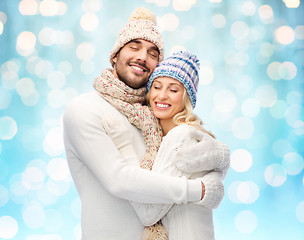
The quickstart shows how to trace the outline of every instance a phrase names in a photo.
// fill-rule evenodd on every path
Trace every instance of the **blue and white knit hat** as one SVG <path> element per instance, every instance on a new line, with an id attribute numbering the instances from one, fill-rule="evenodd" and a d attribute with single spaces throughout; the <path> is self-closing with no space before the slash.
<path id="1" fill-rule="evenodd" d="M 194 109 L 196 104 L 198 84 L 199 82 L 199 74 L 200 64 L 197 56 L 190 52 L 186 51 L 177 52 L 160 62 L 150 77 L 147 86 L 147 90 L 150 90 L 153 82 L 156 78 L 165 76 L 167 77 L 171 77 L 181 82 L 184 86 L 190 98 L 191 103 Z"/>

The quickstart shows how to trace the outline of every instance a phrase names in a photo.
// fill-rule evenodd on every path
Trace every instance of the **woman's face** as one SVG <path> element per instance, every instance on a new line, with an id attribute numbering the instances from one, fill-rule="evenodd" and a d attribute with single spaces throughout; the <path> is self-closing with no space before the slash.
<path id="1" fill-rule="evenodd" d="M 150 90 L 149 103 L 155 116 L 161 120 L 166 120 L 171 119 L 172 121 L 173 116 L 182 111 L 183 111 L 184 107 L 183 97 L 185 89 L 182 83 L 170 77 L 160 77 L 155 79 Z"/>

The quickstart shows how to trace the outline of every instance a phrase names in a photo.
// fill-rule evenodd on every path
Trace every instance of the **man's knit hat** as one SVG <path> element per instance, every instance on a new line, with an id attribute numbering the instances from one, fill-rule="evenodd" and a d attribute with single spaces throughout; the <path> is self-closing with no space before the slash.
<path id="1" fill-rule="evenodd" d="M 141 39 L 149 41 L 156 45 L 159 51 L 159 61 L 162 61 L 164 56 L 164 46 L 162 37 L 159 31 L 156 27 L 157 22 L 154 14 L 150 10 L 141 7 L 136 9 L 130 16 L 127 24 L 120 32 L 117 40 L 111 52 L 110 59 L 111 65 L 114 66 L 113 59 L 122 47 L 126 44 L 132 40 L 137 39 Z"/>
<path id="2" fill-rule="evenodd" d="M 196 55 L 187 51 L 181 51 L 175 53 L 158 64 L 154 71 L 150 77 L 147 86 L 147 90 L 150 90 L 153 82 L 156 78 L 160 77 L 164 77 L 164 76 L 173 78 L 181 82 L 184 86 L 190 98 L 193 109 L 196 104 L 198 84 L 199 82 L 199 74 L 200 64 L 198 59 Z"/>

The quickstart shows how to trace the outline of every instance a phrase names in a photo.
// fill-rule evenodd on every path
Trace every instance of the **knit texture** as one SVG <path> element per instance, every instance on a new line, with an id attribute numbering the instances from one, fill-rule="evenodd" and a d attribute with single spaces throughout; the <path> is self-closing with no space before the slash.
<path id="1" fill-rule="evenodd" d="M 115 77 L 112 73 L 110 69 L 105 69 L 99 77 L 95 78 L 93 85 L 96 90 L 112 105 L 119 111 L 125 115 L 130 123 L 134 125 L 141 130 L 143 135 L 146 148 L 146 152 L 144 157 L 141 163 L 141 167 L 150 170 L 152 169 L 153 163 L 162 140 L 162 131 L 158 121 L 148 106 L 143 106 L 142 104 L 144 100 L 145 94 L 145 88 L 135 89 L 131 88 Z"/>
<path id="2" fill-rule="evenodd" d="M 143 233 L 143 240 L 167 240 L 169 239 L 168 234 L 164 226 L 160 223 L 159 223 L 152 226 L 145 227 Z"/>
<path id="3" fill-rule="evenodd" d="M 134 125 L 142 131 L 146 148 L 145 156 L 141 162 L 141 168 L 151 170 L 156 156 L 162 140 L 162 131 L 158 121 L 148 106 L 141 106 L 144 100 L 146 88 L 135 89 L 131 88 L 115 77 L 109 69 L 105 69 L 99 77 L 95 78 L 93 85 L 96 90 L 112 105 L 119 111 L 125 115 L 130 123 Z M 147 240 L 151 239 L 158 240 L 168 240 L 168 233 L 161 223 L 156 223 L 154 225 L 144 229 L 143 236 L 143 240 Z"/>
<path id="4" fill-rule="evenodd" d="M 130 15 L 128 23 L 125 26 L 120 32 L 117 40 L 115 43 L 110 55 L 110 61 L 113 67 L 114 65 L 113 59 L 122 47 L 126 44 L 132 40 L 137 39 L 141 39 L 149 41 L 156 45 L 159 51 L 159 61 L 162 61 L 164 57 L 164 45 L 162 37 L 159 31 L 156 27 L 157 22 L 154 14 L 149 10 L 141 7 L 138 8 Z"/>
<path id="5" fill-rule="evenodd" d="M 205 194 L 202 200 L 195 203 L 204 207 L 205 210 L 201 209 L 197 211 L 209 212 L 212 215 L 209 211 L 218 207 L 224 196 L 224 186 L 222 182 L 226 174 L 229 167 L 230 155 L 223 155 L 220 151 L 216 151 L 215 154 L 206 154 L 204 153 L 212 152 L 217 148 L 221 149 L 225 152 L 230 152 L 227 145 L 218 141 L 206 134 L 185 123 L 174 128 L 164 137 L 153 166 L 153 171 L 166 175 L 178 177 L 195 178 L 200 177 L 205 186 Z M 205 216 L 191 213 L 183 205 L 161 204 L 142 204 L 131 202 L 132 205 L 139 218 L 144 225 L 150 225 L 162 219 L 162 223 L 169 232 L 170 239 L 214 239 L 199 233 L 213 232 L 213 227 L 209 229 L 212 224 L 212 216 L 206 214 Z M 178 168 L 175 162 L 181 152 L 184 153 L 187 148 L 191 148 L 192 156 L 199 155 L 201 159 L 201 165 L 187 166 L 188 171 L 186 172 Z M 204 225 L 196 235 L 200 238 L 191 238 L 192 232 L 195 226 Z M 191 228 L 182 226 L 182 222 L 188 222 Z M 182 160 L 187 165 L 188 159 L 183 157 Z M 197 136 L 202 134 L 204 136 L 198 139 Z M 209 169 L 211 165 L 215 169 Z M 181 237 L 184 236 L 188 237 L 187 232 L 190 238 Z M 203 224 L 208 221 L 208 225 Z"/>
<path id="6" fill-rule="evenodd" d="M 198 59 L 196 55 L 187 51 L 182 51 L 171 54 L 172 55 L 164 60 L 160 63 L 158 65 L 150 77 L 147 86 L 147 90 L 150 90 L 153 82 L 156 78 L 161 77 L 171 77 L 181 82 L 184 86 L 190 98 L 193 108 L 195 107 L 197 98 L 197 94 L 199 79 L 199 74 L 200 64 Z"/>

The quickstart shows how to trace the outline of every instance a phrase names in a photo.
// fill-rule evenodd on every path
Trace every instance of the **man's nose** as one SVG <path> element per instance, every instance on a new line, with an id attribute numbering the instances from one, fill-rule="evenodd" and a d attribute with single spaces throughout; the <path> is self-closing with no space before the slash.
<path id="1" fill-rule="evenodd" d="M 142 49 L 139 51 L 138 52 L 137 59 L 143 62 L 146 62 L 147 58 L 147 54 L 148 54 L 146 50 Z"/>

